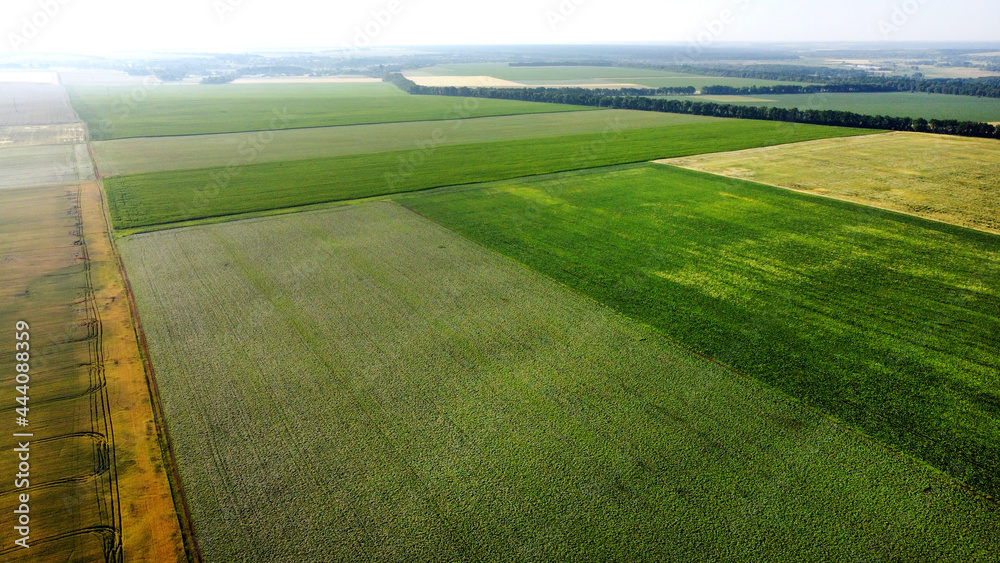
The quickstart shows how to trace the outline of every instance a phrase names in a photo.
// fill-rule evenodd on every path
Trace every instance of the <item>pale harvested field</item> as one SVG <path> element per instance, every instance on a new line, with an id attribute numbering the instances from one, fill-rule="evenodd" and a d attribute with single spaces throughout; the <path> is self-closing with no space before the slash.
<path id="1" fill-rule="evenodd" d="M 82 241 L 79 186 L 60 187 L 0 190 L 0 323 L 11 328 L 18 319 L 30 323 L 31 363 L 35 376 L 31 378 L 28 431 L 34 433 L 31 456 L 31 487 L 32 549 L 14 549 L 12 540 L 0 546 L 0 561 L 113 561 L 120 544 L 117 535 L 121 525 L 115 466 L 109 463 L 114 437 L 108 430 L 108 401 L 102 390 L 101 349 L 94 297 L 89 288 L 86 251 Z M 13 420 L 13 345 L 0 351 L 0 365 L 4 366 L 0 382 L 11 402 L 3 408 L 5 417 Z M 0 504 L 15 507 L 16 491 L 11 480 L 0 486 Z M 15 474 L 15 456 L 0 456 L 0 469 L 6 476 Z M 0 513 L 5 538 L 11 538 L 12 512 L 6 509 Z M 16 445 L 7 431 L 0 440 L 3 451 L 10 452 Z"/>
<path id="2" fill-rule="evenodd" d="M 94 179 L 93 166 L 85 144 L 67 145 L 69 144 L 5 148 L 0 149 L 0 190 L 22 187 L 29 187 L 77 183 Z"/>
<path id="3" fill-rule="evenodd" d="M 17 126 L 0 126 L 0 149 L 5 148 L 46 145 L 81 144 L 86 142 L 86 129 L 83 123 L 67 123 L 69 124 Z"/>
<path id="4" fill-rule="evenodd" d="M 87 70 L 74 69 L 59 71 L 60 83 L 66 86 L 123 86 L 150 85 L 163 84 L 160 80 L 153 75 L 141 76 L 130 75 L 122 71 L 93 69 Z"/>
<path id="5" fill-rule="evenodd" d="M 522 83 L 505 80 L 489 76 L 430 76 L 408 75 L 406 76 L 418 85 L 432 87 L 468 87 L 472 88 L 481 87 L 511 87 L 522 88 L 526 86 Z"/>
<path id="6" fill-rule="evenodd" d="M 340 84 L 343 83 L 378 83 L 383 81 L 377 78 L 361 77 L 316 76 L 299 76 L 297 77 L 270 77 L 248 78 L 239 78 L 232 81 L 232 84 L 305 84 L 328 83 Z"/>
<path id="7" fill-rule="evenodd" d="M 22 71 L 0 70 L 0 87 L 5 89 L 9 87 L 11 83 L 28 84 L 43 84 L 54 85 L 59 83 L 59 79 L 57 73 L 48 71 Z"/>
<path id="8" fill-rule="evenodd" d="M 69 102 L 64 88 L 60 85 L 38 84 L 4 84 L 0 90 L 0 126 L 17 125 L 47 125 L 63 123 L 74 123 L 79 121 Z"/>
<path id="9" fill-rule="evenodd" d="M 578 112 L 478 118 L 474 120 L 418 122 L 285 130 L 265 134 L 245 133 L 174 137 L 133 138 L 92 143 L 101 177 L 145 172 L 223 166 L 256 162 L 270 162 L 411 149 L 417 150 L 421 146 L 436 147 L 459 144 L 591 133 L 601 139 L 606 133 L 611 140 L 623 130 L 707 122 L 716 118 L 621 110 L 599 110 Z"/>
<path id="10" fill-rule="evenodd" d="M 146 373 L 139 351 L 125 288 L 114 252 L 101 187 L 93 180 L 93 166 L 85 144 L 86 129 L 81 122 L 59 123 L 59 110 L 66 94 L 60 88 L 37 90 L 44 95 L 25 104 L 23 97 L 10 102 L 18 107 L 0 127 L 0 166 L 0 323 L 11 328 L 19 319 L 30 323 L 32 369 L 29 409 L 31 440 L 31 529 L 29 550 L 0 545 L 0 560 L 30 563 L 38 561 L 94 562 L 149 561 L 170 563 L 188 561 L 163 454 Z M 0 351 L 0 386 L 13 389 L 11 347 Z M 45 123 L 21 126 L 10 116 L 33 111 Z M 0 485 L 0 502 L 14 507 L 18 489 Z M 0 457 L 0 472 L 14 476 L 13 456 Z M 0 511 L 0 527 L 12 530 L 14 513 Z M 13 418 L 13 398 L 3 409 L 3 413 Z M 16 446 L 4 437 L 1 448 L 8 452 Z"/>
<path id="11" fill-rule="evenodd" d="M 153 420 L 150 398 L 122 282 L 111 247 L 98 184 L 0 190 L 0 322 L 7 327 L 22 319 L 30 324 L 33 376 L 28 410 L 32 434 L 31 505 L 33 523 L 29 550 L 0 545 L 0 561 L 87 561 L 113 563 L 124 552 L 124 561 L 185 561 L 174 505 Z M 0 502 L 13 507 L 16 489 L 0 485 Z M 0 471 L 14 475 L 13 456 L 1 456 Z M 0 525 L 11 530 L 13 513 L 0 512 Z M 11 366 L 10 349 L 0 351 L 2 365 Z M 0 384 L 12 390 L 13 384 L 6 368 Z M 3 450 L 10 451 L 14 446 L 8 433 L 2 440 Z M 15 416 L 5 407 L 4 415 Z"/>
<path id="12" fill-rule="evenodd" d="M 657 161 L 666 164 L 764 183 L 892 210 L 977 229 L 1000 233 L 1000 141 L 914 133 L 896 132 L 869 136 L 814 141 L 727 153 L 720 153 Z"/>

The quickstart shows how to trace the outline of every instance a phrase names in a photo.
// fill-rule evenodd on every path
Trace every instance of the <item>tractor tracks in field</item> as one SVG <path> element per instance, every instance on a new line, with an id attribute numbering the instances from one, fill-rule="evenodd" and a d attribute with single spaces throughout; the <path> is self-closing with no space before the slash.
<path id="1" fill-rule="evenodd" d="M 94 439 L 93 448 L 95 467 L 102 469 L 96 476 L 100 506 L 101 521 L 114 531 L 113 541 L 105 540 L 105 554 L 110 562 L 122 559 L 122 525 L 121 502 L 118 486 L 118 472 L 114 425 L 111 419 L 111 401 L 108 395 L 108 384 L 104 361 L 104 326 L 94 290 L 93 269 L 86 237 L 83 230 L 83 184 L 77 190 L 77 208 L 80 224 L 80 244 L 87 280 L 86 305 L 90 322 L 89 331 L 93 336 L 89 339 L 90 355 L 90 387 L 93 391 L 90 396 L 91 433 L 105 436 L 105 445 Z"/>
<path id="2" fill-rule="evenodd" d="M 94 476 L 99 502 L 98 506 L 102 528 L 113 530 L 113 538 L 105 537 L 105 555 L 108 561 L 122 561 L 122 521 L 113 424 L 106 376 L 104 352 L 103 323 L 95 292 L 95 286 L 92 275 L 92 263 L 86 238 L 83 228 L 83 184 L 77 188 L 76 207 L 78 218 L 79 241 L 86 279 L 85 301 L 87 310 L 90 382 L 91 422 L 91 435 L 99 435 L 104 437 L 105 442 L 93 440 L 93 457 L 97 471 Z"/>
<path id="3" fill-rule="evenodd" d="M 38 404 L 52 404 L 64 401 L 88 401 L 89 420 L 80 419 L 79 424 L 60 433 L 42 435 L 32 440 L 36 445 L 49 444 L 66 451 L 77 451 L 68 445 L 77 440 L 80 453 L 71 455 L 71 461 L 86 462 L 79 467 L 55 474 L 34 486 L 43 489 L 71 485 L 77 485 L 92 489 L 96 498 L 93 505 L 89 500 L 80 505 L 86 511 L 81 514 L 80 528 L 56 528 L 56 533 L 35 539 L 33 545 L 59 541 L 100 530 L 102 539 L 104 562 L 123 562 L 122 521 L 119 491 L 114 428 L 111 416 L 111 402 L 107 387 L 105 356 L 104 327 L 92 273 L 92 261 L 84 228 L 83 200 L 84 184 L 77 184 L 67 195 L 67 215 L 72 223 L 67 239 L 77 250 L 73 259 L 83 270 L 75 272 L 74 285 L 82 283 L 76 296 L 65 301 L 73 306 L 72 319 L 64 333 L 53 340 L 53 345 L 68 348 L 80 362 L 66 362 L 47 371 L 51 377 L 79 379 L 77 383 L 56 396 L 47 398 Z M 77 334 L 76 327 L 82 327 L 86 332 Z M 13 492 L 4 490 L 0 494 Z"/>
<path id="4" fill-rule="evenodd" d="M 151 404 L 154 424 L 171 495 L 176 509 L 178 523 L 185 556 L 190 563 L 201 563 L 203 559 L 196 537 L 188 501 L 185 495 L 162 405 L 161 395 L 157 383 L 145 332 L 142 326 L 132 287 L 113 236 L 111 219 L 106 194 L 97 164 L 88 130 L 87 135 L 88 141 L 86 145 L 94 171 L 95 182 L 97 183 L 102 214 L 106 225 L 106 231 L 111 252 L 127 298 L 131 324 L 139 350 L 145 375 L 145 381 Z"/>

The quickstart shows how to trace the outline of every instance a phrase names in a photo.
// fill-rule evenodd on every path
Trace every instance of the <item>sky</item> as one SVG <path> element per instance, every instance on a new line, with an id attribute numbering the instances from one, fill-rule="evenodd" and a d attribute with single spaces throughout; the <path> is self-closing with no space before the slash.
<path id="1" fill-rule="evenodd" d="M 492 2 L 462 0 L 363 0 L 330 2 L 311 0 L 4 0 L 0 9 L 0 54 L 76 53 L 83 54 L 153 51 L 214 51 L 239 52 L 256 49 L 485 44 L 589 44 L 619 42 L 671 42 L 708 44 L 718 42 L 869 42 L 980 41 L 1000 42 L 1000 3 L 996 0 L 663 0 L 507 0 Z"/>

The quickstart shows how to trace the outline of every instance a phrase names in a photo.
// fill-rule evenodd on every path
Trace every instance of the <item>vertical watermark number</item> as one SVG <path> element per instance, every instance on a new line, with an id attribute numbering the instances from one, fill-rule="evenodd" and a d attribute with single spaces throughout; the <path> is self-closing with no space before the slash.
<path id="1" fill-rule="evenodd" d="M 13 435 L 18 445 L 14 450 L 17 460 L 14 484 L 18 494 L 16 501 L 18 505 L 14 510 L 15 518 L 15 545 L 22 548 L 28 548 L 30 529 L 30 496 L 29 492 L 30 482 L 30 438 L 34 435 L 27 431 L 29 420 L 30 360 L 31 358 L 29 324 L 24 321 L 18 321 L 15 325 L 15 395 L 16 399 L 15 418 L 16 429 Z"/>

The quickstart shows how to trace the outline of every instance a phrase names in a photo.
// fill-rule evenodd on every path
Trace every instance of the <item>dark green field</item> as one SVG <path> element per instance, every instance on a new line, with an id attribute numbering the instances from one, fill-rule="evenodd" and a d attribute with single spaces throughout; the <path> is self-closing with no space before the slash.
<path id="1" fill-rule="evenodd" d="M 502 100 L 466 100 L 449 97 L 409 96 L 388 83 L 347 84 L 242 85 L 117 87 L 73 87 L 68 89 L 74 108 L 88 125 L 93 141 L 137 137 L 188 135 L 312 127 L 433 120 L 449 120 L 473 117 L 590 110 L 595 109 L 555 104 L 543 104 Z"/>
<path id="2" fill-rule="evenodd" d="M 351 199 L 432 188 L 671 157 L 750 148 L 806 140 L 866 134 L 871 131 L 773 122 L 727 121 L 625 131 L 609 134 L 591 134 L 452 146 L 306 160 L 254 164 L 230 169 L 225 167 L 148 173 L 106 179 L 105 184 L 115 228 L 136 230 L 169 223 Z"/>
<path id="3" fill-rule="evenodd" d="M 684 345 L 784 391 L 891 446 L 923 460 L 993 497 L 1000 496 L 1000 279 L 1000 237 L 755 184 L 646 163 L 616 169 L 510 181 L 399 197 L 400 202 L 485 246 L 509 256 L 594 299 L 658 329 Z"/>

